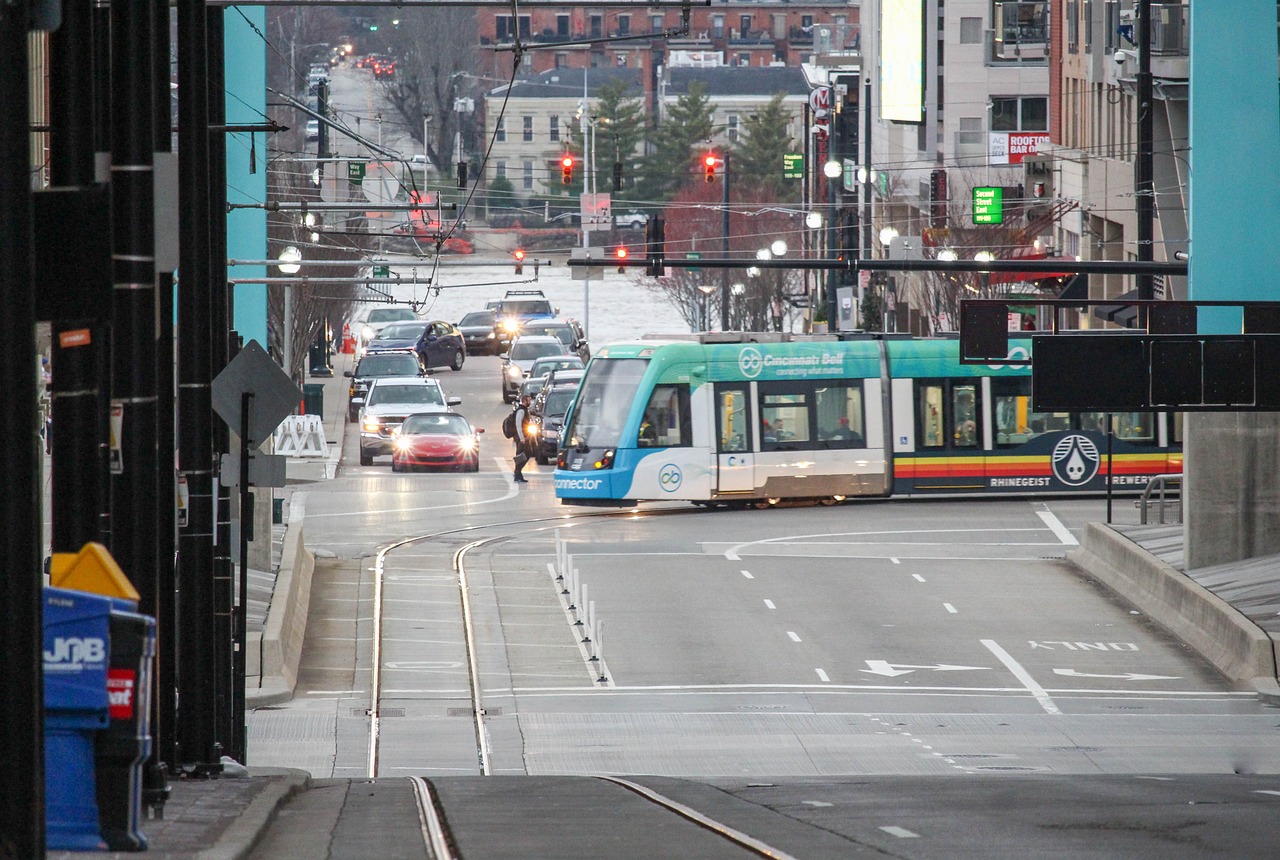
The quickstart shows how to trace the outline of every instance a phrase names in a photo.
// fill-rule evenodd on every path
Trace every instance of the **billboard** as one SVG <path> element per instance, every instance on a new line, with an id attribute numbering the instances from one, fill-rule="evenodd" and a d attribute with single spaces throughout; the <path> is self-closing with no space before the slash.
<path id="1" fill-rule="evenodd" d="M 989 132 L 989 165 L 1020 165 L 1026 157 L 1038 154 L 1040 146 L 1048 143 L 1050 139 L 1049 133 L 1044 131 L 1032 132 Z"/>
<path id="2" fill-rule="evenodd" d="M 921 123 L 923 116 L 924 81 L 924 0 L 882 0 L 880 26 L 880 107 L 882 117 L 886 120 L 907 123 Z"/>

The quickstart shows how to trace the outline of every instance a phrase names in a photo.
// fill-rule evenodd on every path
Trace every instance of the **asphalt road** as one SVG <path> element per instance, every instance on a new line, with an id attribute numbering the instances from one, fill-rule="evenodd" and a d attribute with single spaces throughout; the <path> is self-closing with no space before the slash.
<path id="1" fill-rule="evenodd" d="M 475 356 L 462 371 L 437 374 L 447 392 L 464 398 L 460 411 L 486 430 L 479 474 L 392 474 L 386 457 L 360 468 L 350 432 L 336 480 L 307 486 L 306 544 L 320 555 L 300 684 L 294 702 L 250 717 L 250 765 L 301 767 L 336 780 L 420 776 L 434 780 L 466 856 L 545 856 L 548 845 L 577 846 L 559 856 L 702 856 L 678 834 L 610 805 L 593 779 L 571 790 L 545 779 L 602 774 L 627 775 L 796 856 L 1000 857 L 1006 856 L 1129 857 L 1269 856 L 1280 785 L 1280 715 L 1062 559 L 1085 523 L 1105 515 L 1101 499 L 890 502 L 710 512 L 688 506 L 646 506 L 640 514 L 606 516 L 555 502 L 548 467 L 528 466 L 529 485 L 510 482 L 510 443 L 501 437 L 498 359 Z M 478 750 L 455 558 L 462 549 L 485 723 L 483 753 Z M 379 733 L 376 760 L 369 753 L 375 583 L 381 569 Z M 595 640 L 585 645 L 555 573 L 576 569 L 575 601 L 592 604 Z M 582 805 L 547 806 L 547 797 L 576 791 Z"/>

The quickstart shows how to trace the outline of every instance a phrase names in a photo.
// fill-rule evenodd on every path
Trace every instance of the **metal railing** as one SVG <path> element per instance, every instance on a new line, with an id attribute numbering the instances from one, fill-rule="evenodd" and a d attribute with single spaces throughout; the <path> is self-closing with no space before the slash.
<path id="1" fill-rule="evenodd" d="M 1140 513 L 1140 523 L 1144 525 L 1149 524 L 1149 508 L 1153 494 L 1157 495 L 1155 505 L 1157 510 L 1160 524 L 1166 524 L 1165 515 L 1166 507 L 1176 507 L 1177 515 L 1176 523 L 1183 523 L 1183 509 L 1181 501 L 1181 485 L 1183 476 L 1179 474 L 1160 474 L 1152 477 L 1149 481 L 1137 503 Z M 1175 496 L 1168 500 L 1169 490 L 1174 490 Z"/>

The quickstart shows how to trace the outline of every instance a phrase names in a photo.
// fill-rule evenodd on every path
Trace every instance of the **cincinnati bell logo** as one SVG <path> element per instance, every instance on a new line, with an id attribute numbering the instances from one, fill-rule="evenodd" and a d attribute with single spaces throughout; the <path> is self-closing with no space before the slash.
<path id="1" fill-rule="evenodd" d="M 738 361 L 740 371 L 745 378 L 754 378 L 759 375 L 763 368 L 763 358 L 759 350 L 753 347 L 746 347 L 740 352 Z"/>
<path id="2" fill-rule="evenodd" d="M 674 492 L 681 486 L 683 476 L 680 468 L 674 464 L 669 463 L 662 467 L 659 474 L 659 485 L 662 490 L 666 492 Z"/>
<path id="3" fill-rule="evenodd" d="M 1077 434 L 1072 434 L 1064 437 L 1054 446 L 1051 459 L 1053 475 L 1061 482 L 1070 486 L 1080 486 L 1088 483 L 1097 475 L 1100 465 L 1100 456 L 1096 445 L 1087 437 Z"/>

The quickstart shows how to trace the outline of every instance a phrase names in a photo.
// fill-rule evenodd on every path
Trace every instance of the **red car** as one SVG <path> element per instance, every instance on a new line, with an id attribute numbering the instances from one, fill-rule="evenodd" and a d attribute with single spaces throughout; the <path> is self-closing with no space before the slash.
<path id="1" fill-rule="evenodd" d="M 392 441 L 392 470 L 397 473 L 423 467 L 443 467 L 461 471 L 474 472 L 479 471 L 479 434 L 485 432 L 480 428 L 474 428 L 461 414 L 447 412 L 414 414 L 405 418 Z"/>

